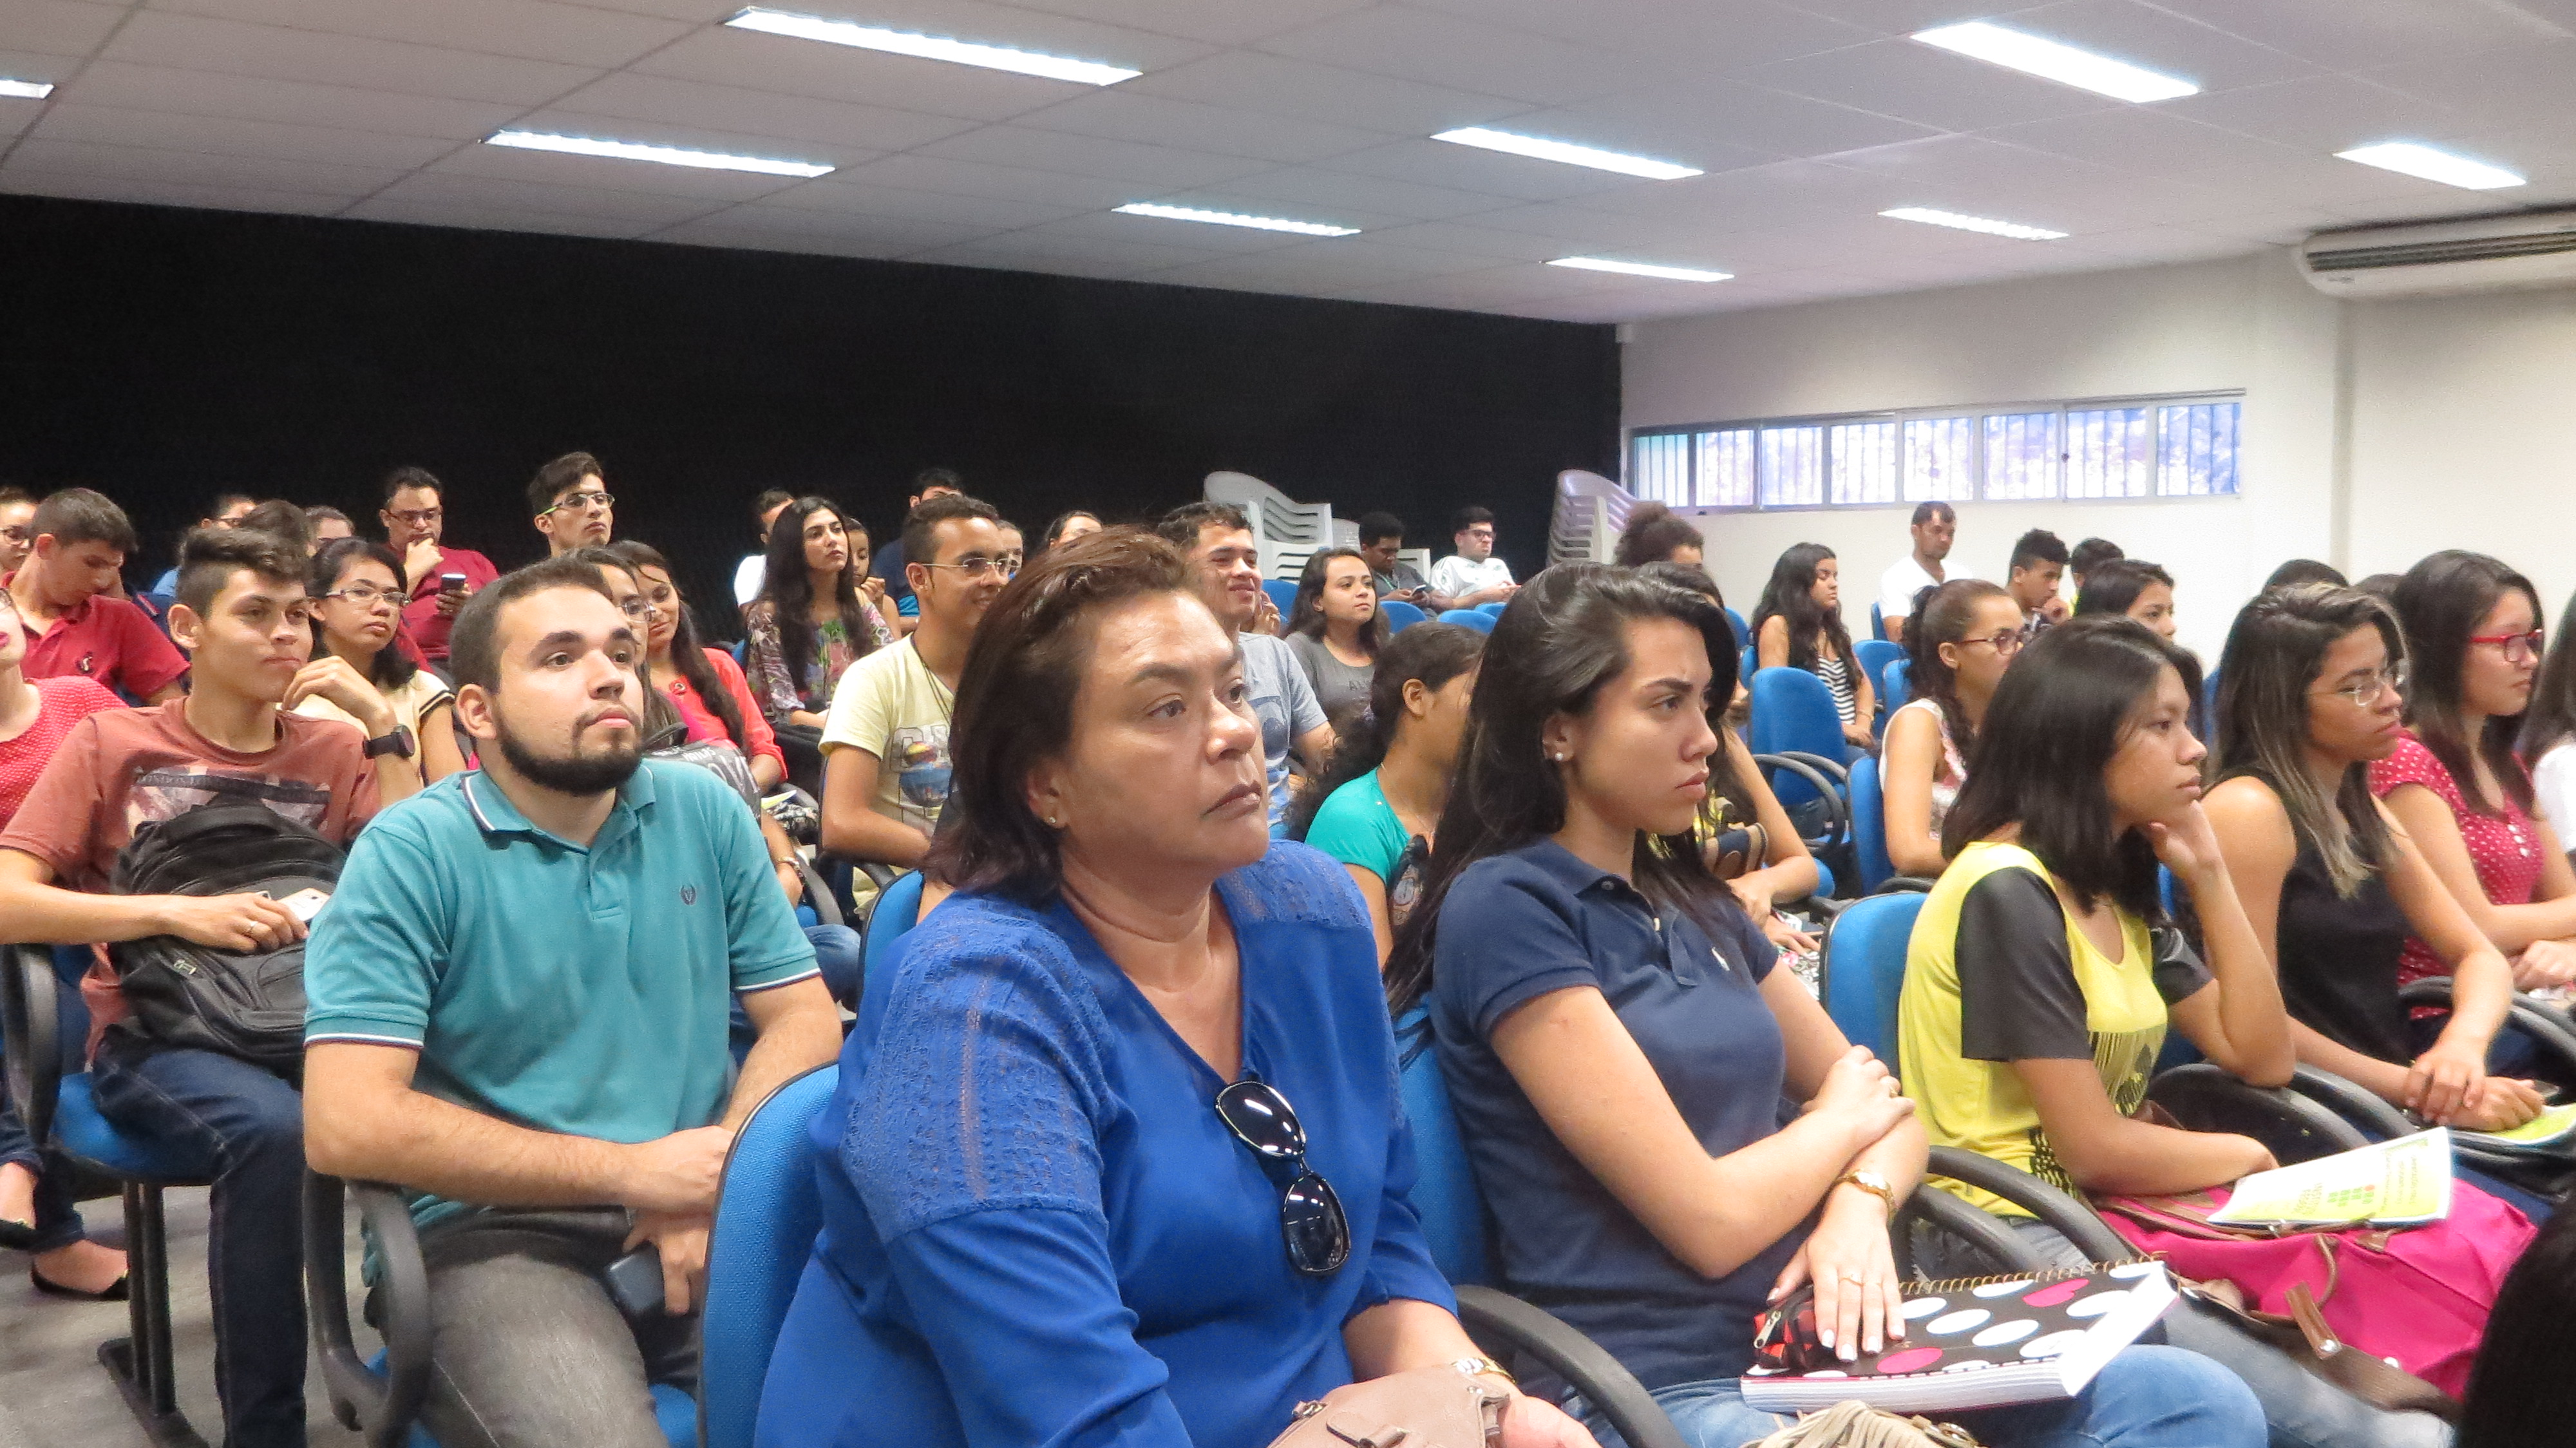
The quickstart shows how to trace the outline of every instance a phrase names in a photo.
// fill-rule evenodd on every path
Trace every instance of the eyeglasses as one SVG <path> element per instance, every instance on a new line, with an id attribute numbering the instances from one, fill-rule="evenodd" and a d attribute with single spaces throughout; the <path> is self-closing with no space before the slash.
<path id="1" fill-rule="evenodd" d="M 2545 629 L 2535 628 L 2526 633 L 2471 637 L 2466 641 L 2472 645 L 2500 645 L 2503 658 L 2508 662 L 2517 663 L 2542 655 L 2545 644 Z"/>
<path id="2" fill-rule="evenodd" d="M 2384 692 L 2402 694 L 2408 679 L 2408 666 L 2403 661 L 2381 673 L 2368 676 L 2342 688 L 2312 691 L 2318 695 L 2334 694 L 2345 698 L 2358 708 L 2368 708 L 2378 700 Z"/>
<path id="3" fill-rule="evenodd" d="M 1267 1164 L 1285 1167 L 1291 1177 L 1282 1194 L 1281 1225 L 1291 1266 L 1303 1276 L 1330 1277 L 1348 1260 L 1352 1241 L 1344 1210 L 1329 1183 L 1306 1163 L 1307 1138 L 1291 1106 L 1275 1088 L 1255 1078 L 1225 1086 L 1215 1098 L 1215 1110 L 1229 1130 Z"/>
<path id="4" fill-rule="evenodd" d="M 422 509 L 389 511 L 388 516 L 411 527 L 424 527 L 443 518 L 443 508 L 426 508 Z"/>
<path id="5" fill-rule="evenodd" d="M 366 585 L 357 585 L 327 592 L 317 596 L 323 599 L 344 599 L 361 608 L 369 607 L 381 600 L 391 601 L 399 604 L 404 595 L 397 590 L 379 589 Z"/>
<path id="6" fill-rule="evenodd" d="M 646 619 L 653 611 L 652 605 L 640 595 L 633 595 L 617 601 L 617 606 L 625 617 L 632 621 L 640 621 Z"/>
<path id="7" fill-rule="evenodd" d="M 577 492 L 567 495 L 546 512 L 605 510 L 612 509 L 615 502 L 614 496 L 604 491 L 596 492 Z"/>
<path id="8" fill-rule="evenodd" d="M 932 563 L 926 566 L 958 570 L 967 581 L 980 580 L 992 572 L 998 572 L 1003 579 L 1007 580 L 1015 576 L 1019 566 L 1019 559 L 1007 554 L 997 558 L 978 555 L 971 555 L 953 564 Z"/>
<path id="9" fill-rule="evenodd" d="M 1974 637 L 1962 639 L 1961 645 L 1984 644 L 1993 648 L 2000 657 L 2010 657 L 2017 653 L 2026 640 L 2018 630 L 2000 632 L 1990 637 Z"/>

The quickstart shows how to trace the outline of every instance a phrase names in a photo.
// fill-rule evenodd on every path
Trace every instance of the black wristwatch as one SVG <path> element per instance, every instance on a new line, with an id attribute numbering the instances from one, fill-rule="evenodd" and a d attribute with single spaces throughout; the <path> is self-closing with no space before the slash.
<path id="1" fill-rule="evenodd" d="M 416 756 L 416 743 L 414 733 L 406 726 L 398 725 L 391 733 L 364 741 L 364 757 L 374 759 L 392 753 L 408 760 Z"/>

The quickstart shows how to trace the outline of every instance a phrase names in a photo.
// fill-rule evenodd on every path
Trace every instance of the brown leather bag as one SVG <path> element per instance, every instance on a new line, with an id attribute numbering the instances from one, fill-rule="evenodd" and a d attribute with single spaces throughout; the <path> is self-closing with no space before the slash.
<path id="1" fill-rule="evenodd" d="M 1411 1370 L 1337 1388 L 1320 1400 L 1298 1404 L 1290 1427 L 1269 1448 L 1465 1448 L 1485 1448 L 1499 1439 L 1507 1394 L 1463 1374 L 1451 1365 Z"/>

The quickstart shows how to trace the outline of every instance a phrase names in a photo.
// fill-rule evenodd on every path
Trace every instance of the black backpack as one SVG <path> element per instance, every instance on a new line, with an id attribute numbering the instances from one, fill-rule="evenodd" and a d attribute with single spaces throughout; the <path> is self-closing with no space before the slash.
<path id="1" fill-rule="evenodd" d="M 158 1044 L 226 1053 L 294 1079 L 300 1074 L 306 1005 L 303 942 L 265 953 L 236 953 L 162 935 L 114 944 L 109 948 L 134 1028 Z M 122 895 L 215 895 L 260 892 L 281 900 L 307 888 L 333 889 L 346 857 L 325 837 L 260 803 L 229 803 L 202 806 L 143 826 L 116 858 L 109 890 Z"/>

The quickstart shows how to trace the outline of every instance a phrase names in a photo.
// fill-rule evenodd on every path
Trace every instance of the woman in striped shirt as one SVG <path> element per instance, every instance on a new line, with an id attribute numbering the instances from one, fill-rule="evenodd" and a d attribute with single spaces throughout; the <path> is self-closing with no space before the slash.
<path id="1" fill-rule="evenodd" d="M 1837 557 L 1822 544 L 1802 543 L 1785 550 L 1777 562 L 1753 618 L 1760 668 L 1794 667 L 1816 674 L 1832 693 L 1847 743 L 1864 751 L 1874 745 L 1871 723 L 1877 708 L 1873 688 L 1856 659 L 1852 643 L 1841 619 Z"/>

